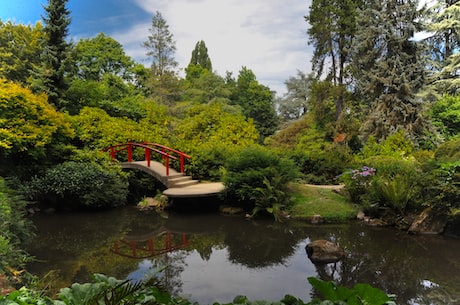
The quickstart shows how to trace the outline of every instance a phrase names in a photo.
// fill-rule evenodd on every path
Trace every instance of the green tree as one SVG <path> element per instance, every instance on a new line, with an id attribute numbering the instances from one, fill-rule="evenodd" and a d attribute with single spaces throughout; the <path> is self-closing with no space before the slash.
<path id="1" fill-rule="evenodd" d="M 146 76 L 146 85 L 150 91 L 151 95 L 159 99 L 163 102 L 170 102 L 179 96 L 180 85 L 176 75 L 176 68 L 178 64 L 174 57 L 176 49 L 175 41 L 173 39 L 173 35 L 169 30 L 169 25 L 158 10 L 152 18 L 152 25 L 149 30 L 150 34 L 143 45 L 146 50 L 146 55 L 152 59 L 152 63 L 149 75 Z"/>
<path id="2" fill-rule="evenodd" d="M 252 119 L 247 120 L 242 114 L 236 113 L 232 108 L 223 103 L 216 102 L 214 103 L 194 105 L 188 109 L 186 116 L 174 130 L 176 145 L 187 151 L 195 153 L 200 151 L 201 147 L 208 145 L 248 146 L 255 143 L 258 138 L 258 134 Z"/>
<path id="3" fill-rule="evenodd" d="M 202 41 L 197 42 L 193 51 L 190 62 L 186 70 L 186 79 L 195 78 L 199 77 L 199 76 L 204 69 L 212 73 L 212 65 L 211 60 L 208 54 L 208 50 L 203 39 Z"/>
<path id="4" fill-rule="evenodd" d="M 72 81 L 66 93 L 67 99 L 67 104 L 66 109 L 72 114 L 76 114 L 85 106 L 99 107 L 109 112 L 115 116 L 125 115 L 129 117 L 140 119 L 143 113 L 137 109 L 143 92 L 141 85 L 138 81 L 145 69 L 142 65 L 138 64 L 130 57 L 126 55 L 121 44 L 100 32 L 96 37 L 89 39 L 82 39 L 72 48 L 71 57 L 73 63 Z"/>
<path id="5" fill-rule="evenodd" d="M 45 39 L 43 45 L 42 64 L 36 67 L 32 87 L 35 92 L 44 92 L 48 95 L 48 99 L 51 104 L 60 109 L 65 97 L 65 92 L 67 88 L 67 84 L 65 76 L 69 68 L 68 58 L 69 54 L 69 44 L 66 40 L 68 33 L 68 28 L 71 21 L 70 12 L 66 7 L 68 0 L 49 0 L 48 4 L 45 8 L 45 15 L 43 16 Z"/>
<path id="6" fill-rule="evenodd" d="M 174 57 L 176 49 L 175 41 L 173 39 L 173 35 L 169 30 L 169 25 L 158 10 L 152 18 L 151 28 L 149 30 L 150 34 L 148 37 L 147 41 L 143 42 L 143 45 L 146 50 L 146 54 L 152 59 L 152 71 L 155 76 L 161 76 L 167 72 L 174 71 L 178 64 Z"/>
<path id="7" fill-rule="evenodd" d="M 370 0 L 365 2 L 364 8 L 359 15 L 358 30 L 354 42 L 354 67 L 355 89 L 369 107 L 367 118 L 362 126 L 362 133 L 366 136 L 373 135 L 380 140 L 399 130 L 405 130 L 414 142 L 418 136 L 423 136 L 429 127 L 429 122 L 422 116 L 424 103 L 415 95 L 424 84 L 426 62 L 422 59 L 420 43 L 413 40 L 413 35 L 418 29 L 417 19 L 419 15 L 417 8 L 417 1 L 408 0 L 402 1 L 391 0 L 381 1 Z"/>
<path id="8" fill-rule="evenodd" d="M 95 38 L 86 38 L 82 39 L 72 48 L 71 57 L 75 70 L 74 75 L 80 79 L 101 81 L 106 74 L 110 74 L 119 76 L 125 81 L 131 82 L 135 80 L 136 64 L 132 58 L 125 54 L 123 47 L 120 43 L 100 32 Z"/>
<path id="9" fill-rule="evenodd" d="M 253 119 L 262 141 L 268 136 L 272 134 L 276 131 L 278 124 L 278 119 L 274 105 L 274 94 L 269 88 L 263 85 L 258 82 L 254 73 L 249 69 L 243 67 L 240 71 L 238 76 L 233 94 L 231 98 L 232 102 L 240 106 L 244 115 L 249 118 Z"/>
<path id="10" fill-rule="evenodd" d="M 42 48 L 41 42 L 44 38 L 43 26 L 38 22 L 34 25 L 15 24 L 10 21 L 5 23 L 0 20 L 0 76 L 12 81 L 26 84 L 30 75 L 30 70 L 32 70 L 34 66 L 40 64 L 40 56 Z"/>
<path id="11" fill-rule="evenodd" d="M 55 110 L 47 101 L 45 95 L 34 95 L 30 90 L 8 81 L 4 79 L 0 79 L 0 155 L 4 158 L 11 155 L 20 155 L 24 160 L 19 161 L 24 162 L 28 159 L 37 159 L 45 157 L 50 146 L 60 141 L 64 142 L 69 140 L 74 135 L 73 131 L 63 115 Z"/>
<path id="12" fill-rule="evenodd" d="M 206 69 L 202 69 L 200 65 L 188 66 L 188 72 L 196 75 L 189 78 L 186 82 L 183 94 L 182 95 L 182 99 L 186 101 L 196 101 L 201 103 L 205 103 L 217 100 L 225 102 L 228 102 L 232 92 L 228 87 L 224 79 L 215 73 L 211 72 Z"/>
<path id="13" fill-rule="evenodd" d="M 335 100 L 336 119 L 339 119 L 344 108 L 345 81 L 347 76 L 347 66 L 352 60 L 350 50 L 354 43 L 354 39 L 357 30 L 356 25 L 356 21 L 358 9 L 361 5 L 362 0 L 337 0 L 331 1 L 313 0 L 311 5 L 309 14 L 304 18 L 310 25 L 307 32 L 309 36 L 309 44 L 313 45 L 314 51 L 312 62 L 312 69 L 316 73 L 318 78 L 323 75 L 325 67 L 330 68 L 326 73 L 326 79 L 330 81 L 341 89 Z"/>

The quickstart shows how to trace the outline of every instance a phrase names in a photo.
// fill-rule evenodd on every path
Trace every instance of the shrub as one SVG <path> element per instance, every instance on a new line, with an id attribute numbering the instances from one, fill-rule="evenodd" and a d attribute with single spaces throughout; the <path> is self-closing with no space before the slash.
<path id="1" fill-rule="evenodd" d="M 340 176 L 340 180 L 346 184 L 345 189 L 352 201 L 361 205 L 365 211 L 371 214 L 378 214 L 385 210 L 395 214 L 403 216 L 406 212 L 406 207 L 418 208 L 422 202 L 422 189 L 424 185 L 422 181 L 423 177 L 417 162 L 403 159 L 383 156 L 366 159 L 365 162 L 370 166 L 365 166 L 358 170 L 354 170 L 346 172 Z"/>
<path id="2" fill-rule="evenodd" d="M 441 130 L 446 137 L 451 137 L 458 134 L 460 130 L 460 95 L 452 96 L 446 95 L 437 101 L 431 108 L 432 117 L 435 125 L 437 125 Z"/>
<path id="3" fill-rule="evenodd" d="M 265 211 L 271 212 L 274 203 L 284 206 L 288 200 L 287 183 L 293 180 L 298 176 L 298 172 L 292 161 L 287 159 L 281 158 L 268 149 L 260 146 L 251 146 L 242 149 L 231 156 L 225 164 L 225 169 L 223 179 L 226 189 L 225 194 L 228 200 L 233 200 L 241 204 L 251 211 L 252 208 L 254 215 L 261 211 L 260 207 L 263 206 Z M 256 210 L 253 209 L 258 206 Z"/>
<path id="4" fill-rule="evenodd" d="M 81 207 L 98 208 L 114 207 L 125 203 L 128 192 L 128 184 L 126 178 L 120 174 L 119 170 L 115 168 L 103 167 L 100 165 L 92 163 L 81 163 L 70 161 L 58 165 L 50 169 L 41 177 L 36 177 L 27 185 L 23 191 L 29 193 L 32 199 L 44 202 L 53 202 L 57 201 L 60 203 L 65 202 L 66 205 L 70 204 L 74 204 Z"/>
<path id="5" fill-rule="evenodd" d="M 366 159 L 371 157 L 380 156 L 386 156 L 398 158 L 411 156 L 413 149 L 412 143 L 407 139 L 403 130 L 401 130 L 389 136 L 383 141 L 379 144 L 373 136 L 370 136 L 367 141 L 363 148 L 362 155 L 357 157 Z"/>
<path id="6" fill-rule="evenodd" d="M 33 236 L 31 223 L 25 217 L 25 208 L 27 204 L 22 198 L 9 188 L 8 188 L 4 179 L 0 177 L 0 274 L 7 274 L 10 276 L 14 276 L 15 270 L 24 267 L 25 263 L 31 259 L 22 249 L 25 244 L 30 241 Z"/>
<path id="7" fill-rule="evenodd" d="M 314 184 L 328 184 L 335 183 L 335 178 L 343 172 L 352 163 L 352 156 L 349 148 L 345 145 L 328 143 L 323 146 L 317 147 L 312 147 L 309 149 L 299 150 L 299 149 L 290 154 L 290 157 L 299 168 L 306 182 Z"/>
<path id="8" fill-rule="evenodd" d="M 460 160 L 460 136 L 449 141 L 445 142 L 440 145 L 439 146 L 435 152 L 435 158 L 440 161 L 443 162 L 453 162 L 459 160 Z"/>
<path id="9" fill-rule="evenodd" d="M 189 162 L 190 164 L 186 166 L 187 171 L 196 179 L 203 180 L 217 181 L 221 181 L 222 171 L 226 161 L 229 157 L 237 148 L 228 145 L 220 144 L 213 144 L 208 143 L 201 146 L 199 150 L 195 152 Z"/>
<path id="10" fill-rule="evenodd" d="M 460 161 L 455 162 L 437 163 L 430 173 L 429 178 L 430 178 L 424 191 L 425 197 L 428 203 L 436 210 L 443 213 L 451 213 L 455 209 L 460 208 Z"/>

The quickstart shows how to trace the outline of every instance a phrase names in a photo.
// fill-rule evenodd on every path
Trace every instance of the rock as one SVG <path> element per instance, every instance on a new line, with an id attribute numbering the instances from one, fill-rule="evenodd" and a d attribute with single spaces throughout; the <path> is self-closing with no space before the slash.
<path id="1" fill-rule="evenodd" d="M 412 223 L 408 231 L 409 233 L 418 234 L 439 234 L 443 233 L 445 228 L 447 224 L 447 218 L 442 215 L 436 215 L 429 206 L 418 215 Z"/>
<path id="2" fill-rule="evenodd" d="M 223 214 L 233 215 L 237 214 L 241 214 L 245 212 L 244 211 L 242 208 L 237 207 L 225 206 L 221 206 L 220 208 L 220 212 Z"/>
<path id="3" fill-rule="evenodd" d="M 306 251 L 309 258 L 314 264 L 325 264 L 338 262 L 340 260 L 345 256 L 345 251 L 341 248 L 335 244 L 329 241 L 325 240 L 317 240 L 310 243 L 306 246 Z"/>
<path id="4" fill-rule="evenodd" d="M 369 218 L 365 217 L 364 222 L 365 220 L 366 225 L 371 226 L 379 227 L 383 226 L 387 226 L 388 224 L 384 221 L 382 219 L 376 218 Z"/>
<path id="5" fill-rule="evenodd" d="M 365 213 L 363 211 L 359 211 L 357 214 L 357 216 L 356 216 L 358 220 L 364 221 L 365 217 Z"/>
<path id="6" fill-rule="evenodd" d="M 324 222 L 324 219 L 320 216 L 322 215 L 313 215 L 310 220 L 310 223 L 313 224 L 320 224 Z"/>

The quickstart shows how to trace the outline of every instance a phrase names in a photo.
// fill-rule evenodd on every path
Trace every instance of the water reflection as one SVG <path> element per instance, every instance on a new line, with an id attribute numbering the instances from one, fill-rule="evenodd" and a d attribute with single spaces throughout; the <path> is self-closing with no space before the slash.
<path id="1" fill-rule="evenodd" d="M 102 273 L 120 278 L 140 279 L 153 274 L 159 275 L 171 292 L 187 296 L 203 304 L 211 304 L 216 301 L 223 303 L 229 302 L 237 295 L 242 294 L 254 299 L 280 300 L 285 294 L 291 294 L 308 301 L 312 296 L 312 290 L 306 279 L 310 275 L 326 280 L 333 280 L 340 285 L 351 287 L 358 283 L 369 283 L 389 293 L 398 294 L 398 304 L 460 304 L 460 294 L 458 284 L 460 280 L 460 240 L 434 236 L 414 236 L 390 229 L 365 227 L 356 224 L 311 226 L 303 224 L 277 224 L 270 221 L 252 221 L 237 217 L 226 217 L 214 214 L 172 214 L 166 219 L 151 213 L 142 213 L 133 209 L 127 208 L 100 214 L 40 215 L 34 219 L 39 230 L 37 240 L 30 250 L 39 259 L 47 263 L 32 263 L 30 270 L 42 275 L 50 270 L 59 270 L 62 286 L 66 286 L 75 281 L 87 281 L 91 273 Z M 311 240 L 327 239 L 346 249 L 347 257 L 337 264 L 313 265 L 306 255 L 305 247 Z"/>
<path id="2" fill-rule="evenodd" d="M 151 233 L 144 235 L 128 235 L 121 239 L 114 242 L 112 247 L 110 250 L 111 252 L 124 257 L 135 259 L 143 259 L 152 257 L 178 250 L 187 246 L 188 245 L 187 236 L 185 233 L 175 234 L 169 231 L 162 231 L 158 233 Z"/>

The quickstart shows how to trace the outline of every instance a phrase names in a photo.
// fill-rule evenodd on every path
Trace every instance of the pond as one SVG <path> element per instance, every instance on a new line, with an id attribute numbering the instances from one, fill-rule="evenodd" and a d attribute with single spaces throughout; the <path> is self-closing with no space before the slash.
<path id="1" fill-rule="evenodd" d="M 94 213 L 61 213 L 36 215 L 33 219 L 38 231 L 38 236 L 29 250 L 38 260 L 29 266 L 30 271 L 41 276 L 50 287 L 56 289 L 78 282 L 90 281 L 92 273 L 101 273 L 119 278 L 141 279 L 154 275 L 158 276 L 170 292 L 187 297 L 202 304 L 222 303 L 231 302 L 236 295 L 245 295 L 252 300 L 266 300 L 279 301 L 288 293 L 309 302 L 314 295 L 306 277 L 312 276 L 327 280 L 333 280 L 338 284 L 351 287 L 357 283 L 368 283 L 389 293 L 397 294 L 397 304 L 460 304 L 460 240 L 441 236 L 415 236 L 389 228 L 368 227 L 357 223 L 334 225 L 309 225 L 295 222 L 277 223 L 267 220 L 249 220 L 239 216 L 226 216 L 215 213 L 170 213 L 166 215 L 139 211 L 133 207 L 126 207 L 114 210 Z M 346 249 L 347 257 L 339 263 L 317 266 L 311 263 L 306 254 L 305 247 L 309 242 L 318 239 L 326 239 L 334 242 Z"/>

